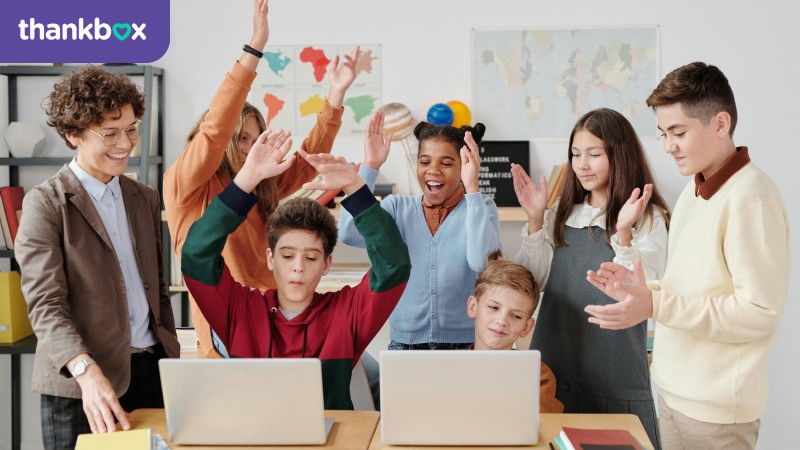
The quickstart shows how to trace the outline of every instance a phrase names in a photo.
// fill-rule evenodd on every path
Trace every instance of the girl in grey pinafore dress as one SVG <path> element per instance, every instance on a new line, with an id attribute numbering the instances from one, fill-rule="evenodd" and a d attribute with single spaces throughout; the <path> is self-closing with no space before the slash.
<path id="1" fill-rule="evenodd" d="M 591 233 L 585 228 L 578 229 L 567 226 L 564 231 L 567 245 L 555 248 L 551 268 L 551 275 L 547 284 L 530 347 L 541 352 L 542 362 L 550 366 L 556 376 L 557 390 L 556 396 L 565 406 L 565 413 L 625 413 L 636 414 L 642 422 L 652 442 L 658 447 L 657 423 L 650 381 L 646 347 L 646 322 L 625 330 L 605 330 L 588 322 L 584 307 L 593 304 L 607 304 L 614 301 L 588 283 L 585 278 L 587 270 L 595 270 L 603 262 L 612 260 L 615 254 L 606 243 L 606 231 L 597 226 L 590 227 Z"/>
<path id="2" fill-rule="evenodd" d="M 587 270 L 597 270 L 602 262 L 613 261 L 630 267 L 639 258 L 649 279 L 660 277 L 664 270 L 669 216 L 666 203 L 657 192 L 643 149 L 631 125 L 621 114 L 607 108 L 589 112 L 579 119 L 570 137 L 568 156 L 570 166 L 565 170 L 557 204 L 546 211 L 546 187 L 543 182 L 538 189 L 519 166 L 511 166 L 518 200 L 530 219 L 523 230 L 523 247 L 514 259 L 529 268 L 544 292 L 530 348 L 541 351 L 542 359 L 555 373 L 557 388 L 556 396 L 564 405 L 566 413 L 630 413 L 638 416 L 656 450 L 660 446 L 646 350 L 646 321 L 625 330 L 606 330 L 588 322 L 585 306 L 610 304 L 613 300 L 592 286 L 586 279 Z"/>

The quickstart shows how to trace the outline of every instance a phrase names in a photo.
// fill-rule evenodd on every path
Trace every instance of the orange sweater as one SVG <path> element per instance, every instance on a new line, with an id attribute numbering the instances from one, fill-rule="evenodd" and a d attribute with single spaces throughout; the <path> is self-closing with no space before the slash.
<path id="1" fill-rule="evenodd" d="M 540 413 L 563 413 L 564 409 L 563 405 L 556 397 L 556 379 L 554 374 L 550 368 L 545 363 L 541 363 L 540 394 Z"/>
<path id="2" fill-rule="evenodd" d="M 169 229 L 176 255 L 180 255 L 183 244 L 190 227 L 203 213 L 213 198 L 223 190 L 230 180 L 218 171 L 226 148 L 232 137 L 251 85 L 257 75 L 236 62 L 219 87 L 197 134 L 177 160 L 165 173 L 163 184 L 163 195 Z M 266 256 L 267 245 L 266 234 L 266 221 L 262 219 L 257 210 L 253 208 L 242 225 L 229 236 L 222 254 L 234 279 L 249 286 L 263 290 L 276 287 L 273 274 L 267 267 Z M 340 127 L 343 109 L 335 109 L 326 102 L 324 108 L 317 116 L 316 124 L 302 144 L 302 148 L 309 153 L 329 153 Z M 316 176 L 316 171 L 304 160 L 298 157 L 290 169 L 277 177 L 279 197 L 283 198 L 294 192 Z M 217 355 L 212 346 L 208 324 L 191 297 L 192 319 L 203 351 L 211 356 Z"/>

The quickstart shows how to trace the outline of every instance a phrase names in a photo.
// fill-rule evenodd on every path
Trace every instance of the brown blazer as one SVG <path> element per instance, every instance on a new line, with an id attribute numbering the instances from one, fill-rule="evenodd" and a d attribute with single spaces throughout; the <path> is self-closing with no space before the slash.
<path id="1" fill-rule="evenodd" d="M 38 341 L 33 369 L 32 388 L 35 392 L 62 397 L 81 398 L 81 389 L 66 369 L 66 363 L 80 353 L 88 352 L 101 368 L 119 397 L 127 391 L 130 381 L 130 329 L 126 293 L 123 276 L 110 239 L 89 195 L 66 164 L 57 174 L 34 188 L 24 197 L 22 215 L 14 250 L 21 269 L 22 289 L 28 304 L 29 316 Z M 179 357 L 180 348 L 176 335 L 174 318 L 163 277 L 160 208 L 159 193 L 151 187 L 122 176 L 120 183 L 138 265 L 150 308 L 150 326 L 163 346 L 168 357 Z"/>

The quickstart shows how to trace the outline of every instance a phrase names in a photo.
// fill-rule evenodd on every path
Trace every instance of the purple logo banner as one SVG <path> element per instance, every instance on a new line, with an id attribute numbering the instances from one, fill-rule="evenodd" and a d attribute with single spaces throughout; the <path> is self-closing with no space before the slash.
<path id="1" fill-rule="evenodd" d="M 82 0 L 76 1 L 54 0 L 5 0 L 0 3 L 3 12 L 0 16 L 0 63 L 150 63 L 163 56 L 169 46 L 170 0 L 138 0 L 134 2 L 121 2 L 105 0 Z"/>

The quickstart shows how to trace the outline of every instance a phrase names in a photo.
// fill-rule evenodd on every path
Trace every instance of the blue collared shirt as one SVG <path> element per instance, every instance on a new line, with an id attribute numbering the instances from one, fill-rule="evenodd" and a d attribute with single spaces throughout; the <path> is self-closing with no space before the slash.
<path id="1" fill-rule="evenodd" d="M 124 280 L 127 296 L 132 347 L 150 347 L 158 342 L 150 326 L 149 316 L 150 310 L 136 259 L 131 235 L 119 179 L 115 176 L 107 185 L 96 179 L 78 165 L 77 161 L 74 157 L 69 166 L 89 195 L 101 219 L 114 248 Z"/>

